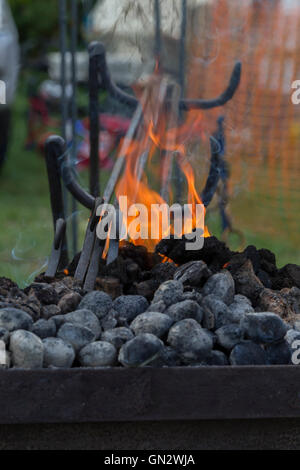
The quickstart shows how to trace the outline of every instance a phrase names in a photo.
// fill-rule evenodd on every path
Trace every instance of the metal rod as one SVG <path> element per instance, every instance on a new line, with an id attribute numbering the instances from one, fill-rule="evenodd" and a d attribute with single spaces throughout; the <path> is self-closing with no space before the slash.
<path id="1" fill-rule="evenodd" d="M 187 99 L 181 99 L 179 103 L 179 109 L 187 111 L 191 109 L 210 109 L 222 106 L 232 99 L 239 85 L 241 76 L 241 70 L 242 66 L 240 62 L 236 62 L 233 69 L 228 86 L 222 94 L 215 98 L 207 100 L 201 99 L 197 100 Z M 134 97 L 124 92 L 112 81 L 106 60 L 106 53 L 104 45 L 102 43 L 98 43 L 99 57 L 98 68 L 101 78 L 101 82 L 103 89 L 107 90 L 109 94 L 120 102 L 132 107 L 136 107 L 138 104 L 138 100 Z"/>
<path id="2" fill-rule="evenodd" d="M 52 136 L 51 139 L 56 142 L 58 149 L 56 155 L 61 175 L 63 179 L 64 183 L 66 187 L 70 192 L 77 200 L 79 202 L 87 208 L 93 209 L 95 202 L 95 198 L 82 188 L 77 180 L 76 180 L 72 171 L 72 166 L 69 160 L 68 152 L 66 150 L 65 141 L 61 137 L 57 136 Z"/>
<path id="3" fill-rule="evenodd" d="M 72 18 L 71 31 L 71 47 L 72 65 L 71 63 L 72 71 L 72 101 L 71 105 L 72 123 L 72 143 L 73 141 L 71 158 L 74 171 L 76 171 L 77 153 L 76 131 L 77 111 L 77 96 L 76 92 L 77 88 L 77 66 L 76 62 L 77 46 L 77 40 L 78 32 L 77 28 L 78 24 L 78 9 L 77 0 L 71 0 L 71 14 Z M 72 241 L 73 255 L 75 256 L 78 250 L 78 226 L 77 207 L 77 203 L 76 199 L 72 196 Z"/>
<path id="4" fill-rule="evenodd" d="M 66 0 L 58 0 L 59 4 L 59 18 L 60 40 L 60 53 L 61 57 L 60 70 L 61 100 L 61 134 L 64 140 L 66 138 L 66 127 L 68 115 L 68 107 L 66 93 L 66 53 L 67 43 L 66 45 L 67 37 L 67 21 Z M 68 214 L 68 194 L 65 188 L 63 186 L 63 196 L 65 213 Z"/>
<path id="5" fill-rule="evenodd" d="M 181 13 L 182 17 L 181 22 L 181 31 L 179 53 L 179 66 L 178 75 L 180 90 L 180 101 L 183 100 L 185 92 L 185 82 L 186 60 L 186 39 L 187 17 L 187 4 L 186 0 L 181 0 Z M 183 186 L 184 182 L 183 175 L 177 160 L 175 158 L 174 166 L 174 170 L 176 183 L 175 188 L 175 198 L 178 203 L 182 203 L 182 198 Z M 179 108 L 179 113 L 178 117 L 180 122 L 183 118 L 183 109 Z"/>
<path id="6" fill-rule="evenodd" d="M 45 146 L 45 151 L 46 163 L 50 193 L 50 200 L 53 218 L 54 234 L 56 231 L 56 224 L 59 219 L 65 219 L 65 215 L 62 189 L 60 176 L 59 159 L 62 149 L 64 146 L 64 142 L 62 138 L 57 136 L 54 136 L 47 139 Z M 68 251 L 66 237 L 64 236 L 61 253 L 60 266 L 65 267 L 68 262 Z"/>
<path id="7" fill-rule="evenodd" d="M 161 38 L 161 23 L 160 4 L 160 0 L 155 0 L 154 6 L 155 26 L 155 35 L 154 56 L 155 58 L 159 63 L 160 66 L 161 58 L 162 41 Z"/>
<path id="8" fill-rule="evenodd" d="M 101 47 L 99 50 L 99 43 L 94 42 L 89 45 L 89 108 L 90 130 L 90 192 L 94 197 L 98 197 L 100 192 L 100 184 L 99 180 L 100 176 L 99 163 L 99 135 L 100 131 L 99 120 L 99 114 L 98 89 L 99 85 L 98 80 L 98 64 L 99 56 L 101 53 Z"/>
<path id="9" fill-rule="evenodd" d="M 224 122 L 224 117 L 220 116 L 217 121 L 218 125 L 218 128 L 214 135 L 210 138 L 211 158 L 209 174 L 203 192 L 202 190 L 201 199 L 205 207 L 208 207 L 217 189 L 218 184 L 220 179 L 222 175 L 222 170 L 225 163 L 223 159 L 225 144 L 225 137 L 223 124 Z M 224 176 L 226 180 L 226 175 L 224 175 Z"/>

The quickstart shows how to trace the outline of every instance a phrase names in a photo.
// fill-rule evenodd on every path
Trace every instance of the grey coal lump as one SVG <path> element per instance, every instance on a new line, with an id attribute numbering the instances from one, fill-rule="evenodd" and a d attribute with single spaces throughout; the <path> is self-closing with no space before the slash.
<path id="1" fill-rule="evenodd" d="M 205 330 L 193 319 L 186 319 L 180 321 L 172 326 L 169 332 L 167 341 L 170 346 L 175 349 L 183 360 L 187 362 L 199 362 L 207 357 L 210 353 L 213 347 L 213 341 L 210 334 Z"/>
<path id="2" fill-rule="evenodd" d="M 78 306 L 78 310 L 85 309 L 91 310 L 100 320 L 107 315 L 112 306 L 112 301 L 111 297 L 107 294 L 101 291 L 92 291 L 85 295 L 81 301 Z"/>
<path id="3" fill-rule="evenodd" d="M 206 296 L 211 294 L 223 301 L 227 305 L 231 305 L 234 301 L 235 287 L 234 281 L 229 271 L 224 270 L 224 272 L 219 273 L 215 274 L 208 279 L 204 286 L 202 290 L 202 295 Z"/>
<path id="4" fill-rule="evenodd" d="M 181 301 L 183 296 L 183 284 L 179 281 L 173 280 L 169 280 L 160 285 L 160 286 L 156 291 L 153 299 L 153 303 L 158 303 L 156 302 L 162 301 L 167 307 L 171 305 Z"/>
<path id="5" fill-rule="evenodd" d="M 37 369 L 43 367 L 43 362 L 44 350 L 42 340 L 34 334 L 28 331 L 24 330 L 17 330 L 12 333 L 10 339 L 10 350 L 12 354 L 12 365 L 18 368 L 31 369 Z"/>
<path id="6" fill-rule="evenodd" d="M 96 335 L 88 328 L 80 325 L 69 323 L 64 323 L 60 328 L 58 332 L 57 336 L 66 342 L 71 344 L 75 350 L 77 352 L 89 343 L 95 341 Z"/>
<path id="7" fill-rule="evenodd" d="M 70 368 L 72 367 L 75 357 L 75 353 L 74 349 L 71 344 L 66 342 L 59 338 L 50 337 L 43 340 L 44 350 L 44 367 Z"/>
<path id="8" fill-rule="evenodd" d="M 123 327 L 118 327 L 111 329 L 107 330 L 102 333 L 101 340 L 113 344 L 116 349 L 120 349 L 123 345 L 125 343 L 130 340 L 134 338 L 134 334 L 133 333 L 129 328 Z"/>
<path id="9" fill-rule="evenodd" d="M 187 299 L 172 305 L 168 307 L 168 309 L 164 312 L 176 322 L 187 318 L 191 318 L 195 319 L 199 323 L 201 323 L 203 316 L 203 311 L 199 305 L 196 301 Z"/>
<path id="10" fill-rule="evenodd" d="M 133 367 L 144 366 L 150 364 L 154 360 L 159 357 L 162 352 L 164 348 L 164 344 L 160 339 L 155 336 L 151 334 L 145 333 L 137 336 L 123 345 L 119 353 L 119 361 L 123 366 L 128 367 Z"/>
<path id="11" fill-rule="evenodd" d="M 233 348 L 230 354 L 229 360 L 231 365 L 267 365 L 267 357 L 266 353 L 262 347 L 258 344 L 251 341 L 242 341 Z"/>
<path id="12" fill-rule="evenodd" d="M 145 312 L 148 308 L 149 305 L 147 300 L 145 297 L 138 295 L 122 295 L 114 300 L 113 305 L 113 310 L 116 311 L 116 317 L 118 320 L 119 324 L 123 326 L 128 324 L 138 315 Z"/>
<path id="13" fill-rule="evenodd" d="M 136 335 L 143 333 L 149 333 L 161 338 L 168 332 L 170 328 L 173 323 L 173 319 L 169 316 L 163 313 L 155 312 L 147 312 L 137 316 L 133 321 L 130 326 Z"/>
<path id="14" fill-rule="evenodd" d="M 91 310 L 85 309 L 81 309 L 69 313 L 64 316 L 66 322 L 67 322 L 89 328 L 94 334 L 96 339 L 98 339 L 101 333 L 101 328 L 100 323 L 98 318 Z"/>
<path id="15" fill-rule="evenodd" d="M 279 341 L 284 338 L 288 330 L 288 328 L 284 321 L 277 315 L 275 313 L 267 312 L 262 312 L 258 313 L 249 313 L 245 315 L 242 319 L 240 324 L 246 338 L 258 343 L 270 343 Z"/>
<path id="16" fill-rule="evenodd" d="M 115 347 L 110 343 L 103 341 L 98 341 L 89 344 L 80 350 L 78 357 L 81 366 L 86 367 L 107 367 L 115 365 L 117 357 L 117 351 Z"/>
<path id="17" fill-rule="evenodd" d="M 23 311 L 19 309 L 13 308 L 2 308 L 0 311 L 0 328 L 4 328 L 10 332 L 17 330 L 30 330 L 33 324 L 33 321 L 30 315 Z"/>
<path id="18" fill-rule="evenodd" d="M 39 320 L 33 324 L 31 331 L 36 335 L 42 339 L 49 337 L 54 337 L 56 334 L 56 326 L 55 322 L 51 319 L 47 320 L 43 319 Z"/>
<path id="19" fill-rule="evenodd" d="M 215 332 L 217 339 L 217 343 L 223 348 L 227 350 L 231 350 L 236 344 L 240 343 L 243 338 L 243 333 L 239 325 L 235 324 L 227 324 L 229 325 L 225 325 L 217 330 Z"/>

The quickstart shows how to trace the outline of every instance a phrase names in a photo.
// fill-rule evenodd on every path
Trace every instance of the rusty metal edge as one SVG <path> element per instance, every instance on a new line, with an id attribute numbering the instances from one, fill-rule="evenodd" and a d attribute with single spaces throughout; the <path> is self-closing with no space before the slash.
<path id="1" fill-rule="evenodd" d="M 46 369 L 29 371 L 13 369 L 9 370 L 0 370 L 0 424 L 41 423 L 66 423 L 136 421 L 163 421 L 178 420 L 296 418 L 300 418 L 300 366 L 234 366 L 232 367 L 209 367 L 151 368 L 129 369 L 124 368 L 51 370 Z"/>

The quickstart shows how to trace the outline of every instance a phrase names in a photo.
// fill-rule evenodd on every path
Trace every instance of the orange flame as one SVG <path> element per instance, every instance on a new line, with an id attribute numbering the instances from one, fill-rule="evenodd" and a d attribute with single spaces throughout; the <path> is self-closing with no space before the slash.
<path id="1" fill-rule="evenodd" d="M 165 101 L 166 83 L 156 70 L 143 91 L 143 123 L 140 127 L 134 140 L 127 142 L 121 142 L 120 147 L 124 148 L 126 143 L 125 166 L 124 173 L 116 188 L 117 197 L 120 203 L 120 196 L 126 196 L 128 209 L 131 205 L 131 210 L 125 225 L 129 228 L 128 233 L 129 238 L 134 244 L 147 246 L 148 251 L 153 251 L 157 243 L 163 238 L 175 232 L 171 220 L 167 227 L 162 222 L 163 214 L 159 207 L 162 204 L 171 203 L 172 197 L 170 179 L 173 161 L 177 161 L 186 179 L 188 192 L 187 201 L 192 207 L 190 226 L 191 230 L 198 227 L 200 222 L 196 215 L 196 204 L 202 204 L 201 199 L 196 189 L 194 171 L 187 157 L 187 146 L 191 140 L 198 140 L 203 134 L 203 123 L 202 114 L 198 111 L 190 111 L 184 123 L 176 126 L 178 119 L 172 110 L 165 110 Z M 136 239 L 130 229 L 131 223 L 136 221 L 134 227 L 139 231 L 140 237 Z M 148 175 L 154 187 L 162 187 L 166 190 L 159 192 L 148 185 Z M 147 207 L 147 216 L 142 217 L 140 203 Z M 140 167 L 144 155 L 145 156 L 146 166 Z M 153 160 L 156 158 L 160 159 L 157 166 Z M 204 236 L 210 236 L 206 228 Z M 182 227 L 181 237 L 185 231 Z M 178 100 L 174 106 L 178 108 Z M 136 89 L 137 94 L 142 92 Z M 160 181 L 156 180 L 158 175 Z"/>

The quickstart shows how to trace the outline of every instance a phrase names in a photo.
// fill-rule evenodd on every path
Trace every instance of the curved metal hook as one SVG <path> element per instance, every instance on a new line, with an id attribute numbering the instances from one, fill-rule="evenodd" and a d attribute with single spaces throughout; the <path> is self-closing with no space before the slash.
<path id="1" fill-rule="evenodd" d="M 98 61 L 99 81 L 104 89 L 108 91 L 109 94 L 120 102 L 133 107 L 137 106 L 139 102 L 135 97 L 121 90 L 112 80 L 106 59 L 106 52 L 104 44 L 96 41 L 89 45 L 89 51 L 90 55 L 98 55 Z M 205 100 L 204 99 L 192 100 L 183 99 L 179 101 L 179 107 L 181 110 L 200 109 L 209 109 L 222 106 L 232 99 L 240 83 L 242 66 L 241 62 L 236 62 L 228 85 L 225 91 L 218 97 L 213 99 Z"/>
<path id="2" fill-rule="evenodd" d="M 64 139 L 59 136 L 52 136 L 48 142 L 56 148 L 56 156 L 64 184 L 77 201 L 89 209 L 93 209 L 95 202 L 95 198 L 82 188 L 78 182 L 75 178 L 72 172 L 72 167 L 69 161 L 68 151 L 66 153 L 66 147 Z"/>

